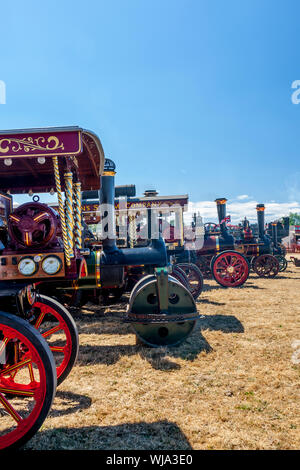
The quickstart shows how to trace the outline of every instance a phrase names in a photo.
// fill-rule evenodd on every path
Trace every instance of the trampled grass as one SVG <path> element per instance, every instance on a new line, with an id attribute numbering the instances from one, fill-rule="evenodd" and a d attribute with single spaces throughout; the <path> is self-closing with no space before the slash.
<path id="1" fill-rule="evenodd" d="M 289 263 L 287 271 L 274 279 L 261 279 L 252 274 L 244 287 L 237 289 L 224 289 L 212 281 L 205 281 L 205 288 L 197 303 L 201 318 L 196 329 L 187 341 L 177 348 L 151 349 L 137 346 L 130 325 L 120 323 L 120 316 L 126 307 L 125 303 L 103 308 L 89 305 L 75 315 L 80 335 L 80 350 L 78 362 L 67 379 L 58 389 L 52 410 L 39 433 L 26 445 L 25 449 L 165 449 L 169 450 L 196 449 L 300 449 L 300 420 L 299 389 L 300 357 L 295 346 L 300 339 L 300 269 Z"/>

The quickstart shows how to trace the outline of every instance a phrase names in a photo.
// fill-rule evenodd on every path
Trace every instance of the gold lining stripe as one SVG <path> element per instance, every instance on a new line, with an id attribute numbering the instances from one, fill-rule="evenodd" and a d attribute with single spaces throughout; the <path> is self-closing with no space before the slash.
<path id="1" fill-rule="evenodd" d="M 30 363 L 31 363 L 31 359 L 28 359 L 23 361 L 8 367 L 8 368 L 2 370 L 0 374 L 0 375 L 7 374 L 7 373 L 16 370 L 14 369 L 18 369 Z"/>
<path id="2" fill-rule="evenodd" d="M 219 236 L 217 236 L 215 237 L 216 241 L 216 252 L 218 253 L 220 249 L 219 238 Z"/>
<path id="3" fill-rule="evenodd" d="M 39 220 L 39 219 L 45 215 L 48 215 L 47 212 L 43 212 L 41 213 L 33 218 L 33 219 L 35 222 Z"/>
<path id="4" fill-rule="evenodd" d="M 96 278 L 96 285 L 97 287 L 101 287 L 100 276 L 100 257 L 101 253 L 99 249 L 96 253 L 96 267 L 95 265 L 96 272 L 95 270 Z"/>
<path id="5" fill-rule="evenodd" d="M 4 407 L 13 418 L 17 422 L 19 422 L 23 419 L 21 417 L 14 409 L 4 397 L 3 397 L 0 392 L 0 400 L 2 403 Z"/>

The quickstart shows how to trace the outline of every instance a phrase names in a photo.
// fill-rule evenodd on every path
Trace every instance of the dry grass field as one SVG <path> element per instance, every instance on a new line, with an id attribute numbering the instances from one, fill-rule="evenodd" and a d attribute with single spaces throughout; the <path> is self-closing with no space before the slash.
<path id="1" fill-rule="evenodd" d="M 205 281 L 205 288 L 197 303 L 201 317 L 198 326 L 186 342 L 177 348 L 150 349 L 135 345 L 135 337 L 128 325 L 120 323 L 119 319 L 126 305 L 122 304 L 98 309 L 91 305 L 74 314 L 80 334 L 80 350 L 78 362 L 67 379 L 58 389 L 52 410 L 39 433 L 26 445 L 25 449 L 129 449 L 163 449 L 172 450 L 205 449 L 300 449 L 300 410 L 299 383 L 300 357 L 295 348 L 295 341 L 300 341 L 300 269 L 290 263 L 286 272 L 274 279 L 261 279 L 252 274 L 244 287 L 237 289 L 223 289 L 213 281 Z"/>

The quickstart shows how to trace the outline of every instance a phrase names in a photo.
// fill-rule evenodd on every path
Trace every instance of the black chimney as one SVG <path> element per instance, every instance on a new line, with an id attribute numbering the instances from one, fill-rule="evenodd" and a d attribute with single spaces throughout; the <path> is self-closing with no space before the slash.
<path id="1" fill-rule="evenodd" d="M 264 204 L 257 204 L 256 208 L 257 212 L 258 230 L 260 239 L 264 239 L 265 237 L 265 218 L 264 214 L 265 208 Z"/>
<path id="2" fill-rule="evenodd" d="M 272 240 L 275 246 L 277 246 L 277 241 L 278 243 L 277 236 L 277 223 L 275 222 L 271 224 L 272 228 Z"/>
<path id="3" fill-rule="evenodd" d="M 114 179 L 115 175 L 115 163 L 109 159 L 105 159 L 104 170 L 101 177 L 101 186 L 99 194 L 100 198 L 100 220 L 102 231 L 102 243 L 104 251 L 110 253 L 118 251 L 116 244 L 115 215 L 114 201 L 115 195 L 115 183 Z"/>
<path id="4" fill-rule="evenodd" d="M 225 223 L 226 211 L 226 205 L 227 199 L 225 198 L 217 198 L 215 201 L 217 205 L 218 218 L 221 232 L 222 234 L 226 232 L 227 232 L 226 221 Z"/>

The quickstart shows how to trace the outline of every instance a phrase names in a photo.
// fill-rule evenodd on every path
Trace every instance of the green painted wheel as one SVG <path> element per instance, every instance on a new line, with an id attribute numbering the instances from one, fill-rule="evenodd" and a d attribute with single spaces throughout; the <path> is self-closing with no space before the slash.
<path id="1" fill-rule="evenodd" d="M 192 332 L 196 324 L 196 320 L 191 321 L 174 323 L 150 324 L 131 324 L 138 338 L 141 341 L 146 344 L 153 347 L 168 346 L 176 346 L 183 342 Z"/>
<path id="2" fill-rule="evenodd" d="M 166 346 L 176 346 L 185 340 L 192 332 L 196 324 L 198 316 L 194 300 L 189 290 L 185 287 L 176 279 L 170 275 L 167 278 L 167 286 L 164 286 L 164 291 L 160 293 L 156 276 L 150 274 L 139 281 L 132 292 L 129 301 L 128 318 L 137 337 L 141 342 L 149 346 L 155 347 Z M 166 295 L 165 299 L 159 298 L 160 295 Z M 165 308 L 160 308 L 164 300 Z"/>

